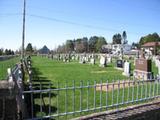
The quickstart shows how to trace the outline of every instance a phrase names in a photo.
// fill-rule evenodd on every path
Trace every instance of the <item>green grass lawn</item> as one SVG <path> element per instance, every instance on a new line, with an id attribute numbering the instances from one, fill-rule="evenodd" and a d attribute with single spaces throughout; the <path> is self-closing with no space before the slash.
<path id="1" fill-rule="evenodd" d="M 105 68 L 99 67 L 99 63 L 97 61 L 96 65 L 85 64 L 81 64 L 77 62 L 73 61 L 75 62 L 66 63 L 59 61 L 55 61 L 44 58 L 37 57 L 33 57 L 32 59 L 33 63 L 33 67 L 38 71 L 41 73 L 39 73 L 39 77 L 46 77 L 46 79 L 50 80 L 53 82 L 55 82 L 60 81 L 61 83 L 68 82 L 69 85 L 74 79 L 76 82 L 83 81 L 85 81 L 84 82 L 89 80 L 92 81 L 97 80 L 95 81 L 106 80 L 104 81 L 109 80 L 110 83 L 113 79 L 119 80 L 117 79 L 126 79 L 128 78 L 122 75 L 122 71 L 118 70 L 117 70 L 113 67 L 115 66 L 114 63 L 108 65 Z"/>
<path id="2" fill-rule="evenodd" d="M 122 71 L 118 70 L 114 68 L 115 65 L 113 61 L 113 63 L 108 65 L 105 68 L 99 67 L 99 63 L 97 61 L 96 65 L 85 64 L 81 64 L 75 61 L 73 61 L 69 63 L 65 63 L 61 61 L 57 61 L 45 58 L 37 57 L 32 57 L 33 71 L 33 84 L 35 84 L 35 89 L 37 89 L 36 87 L 36 83 L 40 83 L 41 81 L 42 86 L 37 86 L 38 88 L 47 89 L 49 88 L 49 83 L 51 83 L 54 90 L 56 88 L 74 87 L 72 86 L 78 87 L 92 85 L 102 82 L 102 83 L 111 82 L 114 80 L 126 80 L 130 79 L 122 75 Z M 139 85 L 137 90 L 137 86 L 130 88 L 129 93 L 128 92 L 128 88 L 122 89 L 116 89 L 114 92 L 114 96 L 112 96 L 112 92 L 108 92 L 107 94 L 103 91 L 96 91 L 94 87 L 90 88 L 87 87 L 82 89 L 81 88 L 75 89 L 71 88 L 70 90 L 61 90 L 55 91 L 51 93 L 51 114 L 56 114 L 68 112 L 77 111 L 83 110 L 88 108 L 92 108 L 109 105 L 114 104 L 120 103 L 127 100 L 129 97 L 129 101 L 131 101 L 134 97 L 134 100 L 136 100 L 138 95 L 139 98 L 142 97 L 144 98 L 145 96 L 146 87 L 152 91 L 147 90 L 149 91 L 148 92 L 146 96 L 148 96 L 152 93 L 154 84 L 147 84 L 143 86 Z M 35 102 L 34 110 L 38 116 L 44 115 L 48 115 L 49 94 L 36 94 L 35 92 L 34 96 L 35 98 L 34 102 Z M 74 117 L 83 115 L 91 113 L 92 112 L 81 112 L 77 114 L 76 114 L 59 117 L 59 119 L 69 119 Z M 43 111 L 47 111 L 42 113 L 40 111 L 40 107 L 41 103 L 43 103 L 39 98 L 43 96 L 44 97 L 44 101 L 47 108 L 43 108 Z M 105 109 L 100 109 L 92 111 L 93 112 L 102 111 L 106 109 L 104 108 Z M 155 90 L 159 88 L 155 84 Z M 115 98 L 119 93 L 119 99 Z M 132 64 L 131 68 L 134 69 Z M 156 70 L 154 66 L 152 67 Z M 134 95 L 131 94 L 134 92 Z M 106 99 L 106 95 L 108 96 Z M 123 93 L 124 90 L 124 95 Z"/>
<path id="3" fill-rule="evenodd" d="M 0 80 L 6 79 L 7 75 L 7 69 L 9 68 L 13 68 L 14 67 L 16 63 L 20 61 L 20 58 L 18 57 L 14 58 L 12 58 L 8 60 L 2 61 L 0 61 Z"/>

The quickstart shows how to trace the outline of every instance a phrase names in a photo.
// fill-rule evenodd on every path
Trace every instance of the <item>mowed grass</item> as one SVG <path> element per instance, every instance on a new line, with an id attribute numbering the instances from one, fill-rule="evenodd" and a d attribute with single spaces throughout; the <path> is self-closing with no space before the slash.
<path id="1" fill-rule="evenodd" d="M 3 80 L 7 78 L 7 69 L 9 68 L 13 68 L 17 62 L 18 63 L 20 60 L 20 58 L 18 57 L 14 57 L 16 58 L 7 59 L 9 60 L 0 61 L 0 80 Z"/>
<path id="2" fill-rule="evenodd" d="M 81 64 L 77 62 L 73 61 L 68 63 L 65 63 L 61 61 L 58 61 L 44 58 L 36 57 L 32 57 L 33 65 L 33 66 L 36 70 L 40 72 L 39 75 L 39 77 L 44 77 L 47 79 L 53 81 L 51 82 L 55 82 L 59 81 L 61 83 L 65 83 L 67 80 L 68 84 L 69 84 L 73 82 L 74 79 L 76 83 L 77 82 L 84 81 L 84 82 L 89 80 L 91 82 L 95 80 L 97 81 L 104 80 L 106 81 L 107 79 L 110 83 L 114 78 L 115 80 L 122 79 L 126 79 L 128 78 L 122 75 L 122 71 L 118 70 L 117 70 L 114 68 L 115 64 L 113 63 L 106 66 L 108 67 L 102 68 L 104 67 L 99 67 L 99 62 L 97 61 L 96 65 L 86 64 Z"/>
<path id="3" fill-rule="evenodd" d="M 107 65 L 107 67 L 103 68 L 104 67 L 99 67 L 99 60 L 98 62 L 97 60 L 95 65 L 87 64 L 81 64 L 77 62 L 79 61 L 74 61 L 67 63 L 61 62 L 63 61 L 58 61 L 45 58 L 37 57 L 32 57 L 33 72 L 38 75 L 34 76 L 33 77 L 34 84 L 41 82 L 42 84 L 42 88 L 46 89 L 47 88 L 49 87 L 49 83 L 51 82 L 53 88 L 58 88 L 73 87 L 75 84 L 75 88 L 76 87 L 91 85 L 96 84 L 102 82 L 111 82 L 114 80 L 125 80 L 130 79 L 122 75 L 122 71 L 118 70 L 114 68 L 115 64 L 113 63 Z M 81 109 L 86 109 L 87 107 L 92 108 L 96 107 L 100 105 L 100 100 L 99 98 L 100 92 L 96 92 L 96 94 L 94 94 L 95 89 L 93 88 L 83 88 L 83 90 L 81 89 L 72 89 L 65 91 L 67 90 L 61 90 L 53 92 L 52 93 L 51 106 L 52 104 L 52 113 L 55 114 L 74 111 L 78 111 Z M 35 102 L 36 106 L 35 108 L 37 112 L 38 116 L 44 115 L 44 114 L 48 115 L 49 113 L 50 112 L 42 113 L 40 111 L 40 97 L 38 94 L 38 99 L 36 96 Z M 49 95 L 44 94 L 45 104 L 49 105 L 49 98 L 48 100 Z M 105 100 L 105 92 L 103 92 L 103 94 L 102 98 L 103 102 L 102 105 L 106 104 Z M 76 116 L 70 115 L 67 119 L 77 116 L 81 116 L 83 114 L 81 113 L 79 114 L 74 115 Z M 47 84 L 45 83 L 48 82 L 48 86 L 43 86 L 43 83 Z M 63 117 L 59 119 L 66 119 Z"/>
<path id="4" fill-rule="evenodd" d="M 99 62 L 97 61 L 96 65 L 85 64 L 81 64 L 76 61 L 73 61 L 69 63 L 65 63 L 61 61 L 58 61 L 45 58 L 37 57 L 32 57 L 33 71 L 35 75 L 33 77 L 33 82 L 37 88 L 48 89 L 50 85 L 48 84 L 50 83 L 52 84 L 53 90 L 49 96 L 49 93 L 45 94 L 34 94 L 34 101 L 35 103 L 34 110 L 37 116 L 49 115 L 49 103 L 51 102 L 51 114 L 53 115 L 57 114 L 84 110 L 88 109 L 92 109 L 104 106 L 115 104 L 115 108 L 118 103 L 126 101 L 133 101 L 141 98 L 152 96 L 153 90 L 154 85 L 154 91 L 158 89 L 157 95 L 159 92 L 160 85 L 156 83 L 157 84 L 150 84 L 138 85 L 134 86 L 129 89 L 128 88 L 120 89 L 116 89 L 113 91 L 108 92 L 102 91 L 96 91 L 95 87 L 88 88 L 90 87 L 80 88 L 83 86 L 87 86 L 96 85 L 96 84 L 109 82 L 110 83 L 117 80 L 128 80 L 129 78 L 122 75 L 122 71 L 118 70 L 114 68 L 115 64 L 114 61 L 105 68 L 99 67 Z M 60 117 L 56 117 L 56 119 L 71 119 L 71 118 L 88 114 L 95 112 L 106 110 L 106 108 L 102 108 L 104 109 L 99 109 L 88 112 L 82 112 L 65 116 Z M 70 88 L 72 89 L 55 90 L 53 89 L 65 88 Z M 43 103 L 40 98 L 40 97 L 44 98 L 45 108 Z M 41 82 L 41 85 L 36 86 L 36 84 Z M 40 112 L 41 110 L 40 106 L 43 106 L 42 109 L 43 112 Z M 48 100 L 51 95 L 51 101 Z M 75 89 L 74 87 L 80 87 Z M 143 92 L 147 90 L 147 93 Z M 132 64 L 132 69 L 134 69 Z M 117 95 L 119 97 L 117 100 Z"/>

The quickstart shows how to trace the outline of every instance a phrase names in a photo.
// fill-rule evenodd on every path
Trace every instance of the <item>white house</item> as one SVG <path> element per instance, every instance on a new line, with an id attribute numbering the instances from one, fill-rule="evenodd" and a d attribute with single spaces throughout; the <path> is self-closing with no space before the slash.
<path id="1" fill-rule="evenodd" d="M 107 49 L 108 51 L 112 51 L 113 55 L 114 54 L 122 53 L 121 52 L 122 47 L 125 54 L 126 51 L 131 51 L 131 45 L 127 44 L 121 45 L 123 44 L 110 44 L 112 43 L 105 45 L 102 46 L 102 49 Z"/>

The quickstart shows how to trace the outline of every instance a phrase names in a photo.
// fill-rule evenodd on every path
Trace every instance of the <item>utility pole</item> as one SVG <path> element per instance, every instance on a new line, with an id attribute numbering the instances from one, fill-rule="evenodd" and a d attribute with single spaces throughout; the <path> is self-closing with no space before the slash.
<path id="1" fill-rule="evenodd" d="M 23 60 L 25 55 L 24 54 L 24 49 L 25 35 L 25 22 L 26 8 L 26 0 L 24 0 L 23 13 L 23 24 L 22 37 L 22 43 L 21 56 L 22 61 Z"/>

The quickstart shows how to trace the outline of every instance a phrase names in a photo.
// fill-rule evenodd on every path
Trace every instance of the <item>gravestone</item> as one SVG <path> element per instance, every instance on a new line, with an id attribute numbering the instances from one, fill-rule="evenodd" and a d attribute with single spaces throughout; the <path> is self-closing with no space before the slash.
<path id="1" fill-rule="evenodd" d="M 63 62 L 67 62 L 67 56 L 65 54 L 63 57 Z"/>
<path id="2" fill-rule="evenodd" d="M 80 56 L 80 60 L 79 63 L 83 64 L 87 61 L 85 61 L 85 56 Z"/>
<path id="3" fill-rule="evenodd" d="M 158 69 L 158 73 L 160 76 L 160 58 L 158 57 L 154 58 L 154 60 L 155 64 Z"/>
<path id="4" fill-rule="evenodd" d="M 77 54 L 75 58 L 78 62 L 79 59 L 79 55 Z"/>
<path id="5" fill-rule="evenodd" d="M 123 68 L 123 60 L 117 60 L 116 65 L 117 68 Z"/>
<path id="6" fill-rule="evenodd" d="M 126 61 L 125 63 L 124 61 L 124 72 L 122 74 L 129 77 L 131 72 L 131 64 L 130 63 Z"/>
<path id="7" fill-rule="evenodd" d="M 96 59 L 92 58 L 91 57 L 90 62 L 93 66 L 95 64 L 95 60 Z"/>
<path id="8" fill-rule="evenodd" d="M 72 60 L 75 60 L 75 55 L 72 55 Z"/>
<path id="9" fill-rule="evenodd" d="M 146 80 L 152 78 L 152 68 L 151 70 L 152 66 L 152 61 L 147 59 L 145 59 L 144 52 L 141 52 L 141 57 L 137 59 L 136 58 L 135 64 L 134 77 L 138 79 L 142 79 Z"/>
<path id="10" fill-rule="evenodd" d="M 137 51 L 136 54 L 136 58 L 139 58 L 139 51 Z"/>
<path id="11" fill-rule="evenodd" d="M 112 57 L 107 57 L 107 63 L 112 63 Z"/>
<path id="12" fill-rule="evenodd" d="M 100 67 L 106 67 L 107 63 L 106 61 L 106 57 L 105 56 L 101 56 L 100 59 Z"/>

